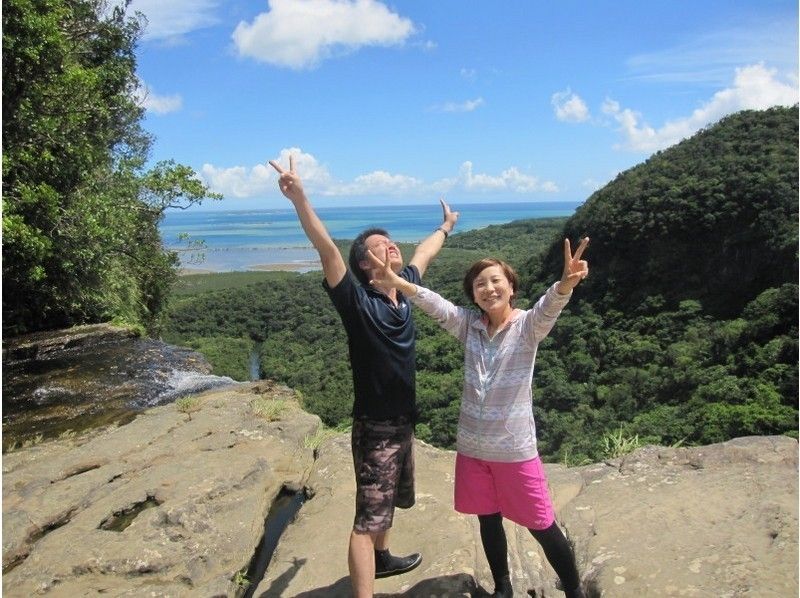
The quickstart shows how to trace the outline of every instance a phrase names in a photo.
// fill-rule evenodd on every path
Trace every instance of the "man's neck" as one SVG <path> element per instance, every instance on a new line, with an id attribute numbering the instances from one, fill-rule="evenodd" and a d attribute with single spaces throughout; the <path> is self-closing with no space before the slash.
<path id="1" fill-rule="evenodd" d="M 391 289 L 387 292 L 379 289 L 375 289 L 387 296 L 395 307 L 398 303 L 397 297 L 398 293 L 397 289 Z M 377 287 L 372 287 L 375 288 Z"/>

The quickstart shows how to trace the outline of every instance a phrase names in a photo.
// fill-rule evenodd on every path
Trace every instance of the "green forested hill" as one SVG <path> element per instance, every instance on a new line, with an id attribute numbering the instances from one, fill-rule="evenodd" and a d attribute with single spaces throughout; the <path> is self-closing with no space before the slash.
<path id="1" fill-rule="evenodd" d="M 747 434 L 797 433 L 798 197 L 798 111 L 796 107 L 737 113 L 622 174 L 590 198 L 565 225 L 564 234 L 574 238 L 588 234 L 592 239 L 588 253 L 592 272 L 576 293 L 577 302 L 559 322 L 548 342 L 556 351 L 543 351 L 538 367 L 538 402 L 545 451 L 565 450 L 565 444 L 578 455 L 592 454 L 598 438 L 616 426 L 617 436 L 666 443 L 707 443 Z M 528 296 L 537 296 L 563 259 L 561 243 L 553 242 L 541 263 L 531 262 L 525 270 Z"/>
<path id="2" fill-rule="evenodd" d="M 645 162 L 625 172 L 591 196 L 568 222 L 565 233 L 574 238 L 590 233 L 593 271 L 581 292 L 597 309 L 637 311 L 646 298 L 661 297 L 669 308 L 675 308 L 682 299 L 700 300 L 705 313 L 722 317 L 735 316 L 763 290 L 796 280 L 798 268 L 798 107 L 738 112 L 687 140 L 652 156 Z M 558 242 L 551 247 L 541 271 L 530 273 L 535 280 L 557 269 L 563 256 Z"/>
<path id="3" fill-rule="evenodd" d="M 352 383 L 347 356 L 346 338 L 338 316 L 323 289 L 321 271 L 302 274 L 280 272 L 258 273 L 253 272 L 187 276 L 180 279 L 175 290 L 177 296 L 167 318 L 164 334 L 165 341 L 191 346 L 203 352 L 215 366 L 215 373 L 243 380 L 248 378 L 251 351 L 258 350 L 261 375 L 285 382 L 304 393 L 306 408 L 319 415 L 331 426 L 348 421 L 353 399 Z M 461 275 L 472 262 L 490 253 L 508 260 L 518 267 L 530 256 L 540 254 L 564 225 L 564 218 L 517 222 L 451 236 L 446 247 L 428 270 L 424 281 L 455 301 L 462 302 Z M 418 399 L 427 424 L 419 430 L 423 438 L 447 447 L 453 442 L 460 394 L 463 356 L 460 345 L 423 314 L 417 315 Z M 408 260 L 415 249 L 409 244 L 401 244 L 403 254 Z M 350 245 L 344 242 L 339 245 L 346 256 Z"/>
<path id="4" fill-rule="evenodd" d="M 739 113 L 635 167 L 593 195 L 571 219 L 522 221 L 451 236 L 426 276 L 425 284 L 462 304 L 460 282 L 466 267 L 479 257 L 494 255 L 509 260 L 522 276 L 521 306 L 529 305 L 561 274 L 562 236 L 593 238 L 586 255 L 592 270 L 539 350 L 534 385 L 534 408 L 542 455 L 570 463 L 611 455 L 641 443 L 703 444 L 749 434 L 797 434 L 798 293 L 797 288 L 797 108 Z M 306 407 L 333 425 L 347 422 L 353 395 L 345 338 L 339 319 L 322 289 L 320 272 L 304 274 L 273 273 L 255 284 L 207 291 L 184 289 L 170 314 L 164 339 L 201 348 L 210 357 L 218 373 L 246 378 L 250 350 L 258 348 L 261 374 L 283 381 L 304 393 Z M 418 311 L 418 401 L 422 413 L 417 436 L 441 446 L 453 446 L 462 380 L 461 346 Z M 402 247 L 407 260 L 414 248 Z"/>

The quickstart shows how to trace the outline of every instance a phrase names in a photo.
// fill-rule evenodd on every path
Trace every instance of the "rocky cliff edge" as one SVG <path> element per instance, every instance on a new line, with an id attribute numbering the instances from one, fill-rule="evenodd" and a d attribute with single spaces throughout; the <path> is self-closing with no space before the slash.
<path id="1" fill-rule="evenodd" d="M 264 578 L 250 592 L 256 597 L 323 597 L 350 596 L 346 552 L 353 513 L 353 478 L 348 435 L 322 432 L 318 418 L 302 411 L 292 390 L 265 381 L 213 391 L 147 411 L 127 425 L 20 449 L 3 456 L 3 595 L 8 596 L 243 596 L 245 589 L 243 574 L 259 545 L 267 512 L 282 488 L 306 488 L 309 497 L 283 535 Z M 690 448 L 645 447 L 617 460 L 580 467 L 546 466 L 559 520 L 573 545 L 590 596 L 786 597 L 798 594 L 798 443 L 788 437 L 748 437 L 710 446 Z M 452 511 L 454 453 L 416 443 L 417 505 L 396 515 L 391 544 L 394 553 L 423 552 L 423 565 L 406 575 L 376 581 L 376 595 L 414 597 L 485 596 L 493 587 L 474 519 Z M 527 531 L 507 522 L 515 596 L 564 596 L 555 586 L 555 575 Z"/>

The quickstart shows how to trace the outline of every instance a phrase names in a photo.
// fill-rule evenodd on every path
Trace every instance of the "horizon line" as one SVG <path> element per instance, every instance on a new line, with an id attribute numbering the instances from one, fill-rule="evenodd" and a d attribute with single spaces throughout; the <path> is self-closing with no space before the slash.
<path id="1" fill-rule="evenodd" d="M 294 210 L 290 203 L 284 207 L 261 207 L 225 209 L 220 203 L 215 203 L 213 209 L 197 203 L 189 208 L 168 208 L 164 214 L 187 213 L 190 209 L 194 212 L 208 212 L 217 211 L 240 212 L 272 210 Z M 451 208 L 461 205 L 489 205 L 493 206 L 500 205 L 517 204 L 521 205 L 528 204 L 546 204 L 573 203 L 579 205 L 585 202 L 587 198 L 580 200 L 564 199 L 554 200 L 501 201 L 491 202 L 471 201 L 454 203 L 448 202 Z M 382 203 L 378 205 L 372 204 L 325 205 L 314 205 L 314 210 L 325 209 L 356 208 L 374 209 L 379 208 L 386 208 L 409 207 L 415 206 L 426 207 L 434 206 L 439 207 L 439 203 Z"/>

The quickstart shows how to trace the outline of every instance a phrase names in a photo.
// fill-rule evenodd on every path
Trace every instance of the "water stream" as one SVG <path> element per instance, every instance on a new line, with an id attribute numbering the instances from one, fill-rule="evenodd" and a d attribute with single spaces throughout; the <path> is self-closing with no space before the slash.
<path id="1" fill-rule="evenodd" d="M 146 408 L 170 402 L 181 396 L 236 382 L 230 378 L 211 375 L 209 365 L 201 355 L 189 349 L 172 346 L 157 340 L 119 335 L 100 337 L 74 346 L 67 342 L 47 352 L 15 359 L 19 354 L 4 350 L 2 385 L 3 449 L 35 439 L 44 439 L 105 425 L 126 423 Z"/>

